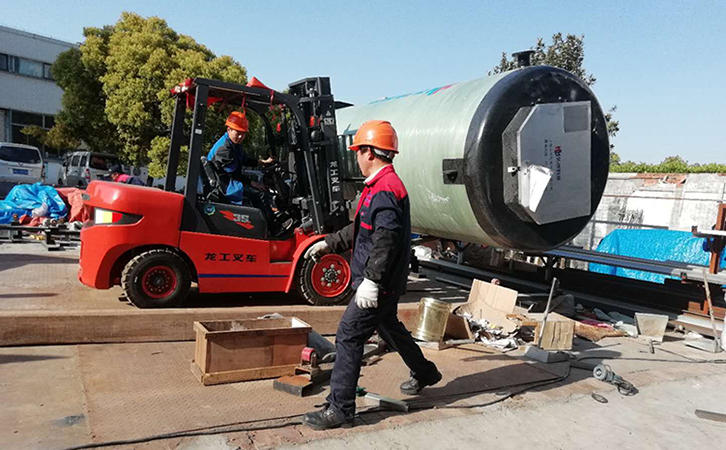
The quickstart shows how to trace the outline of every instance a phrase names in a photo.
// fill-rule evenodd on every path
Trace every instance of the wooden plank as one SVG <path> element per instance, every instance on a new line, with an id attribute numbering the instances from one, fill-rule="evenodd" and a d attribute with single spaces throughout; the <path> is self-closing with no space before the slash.
<path id="1" fill-rule="evenodd" d="M 272 348 L 272 337 L 253 337 L 229 336 L 227 337 L 217 337 L 213 340 L 208 342 L 209 363 L 204 373 L 219 372 L 272 366 L 273 353 Z"/>
<path id="2" fill-rule="evenodd" d="M 535 326 L 534 336 L 535 336 L 534 344 L 539 345 L 542 349 L 550 351 L 561 350 L 571 350 L 572 348 L 575 331 L 575 321 L 568 318 L 557 313 L 552 312 L 548 314 L 547 322 L 541 339 L 542 343 L 540 344 L 538 339 L 543 313 L 530 313 L 528 319 L 520 323 L 521 326 Z"/>
<path id="3" fill-rule="evenodd" d="M 295 364 L 300 364 L 302 349 L 307 346 L 307 335 L 300 336 L 290 335 L 280 335 L 273 338 L 273 357 L 271 365 L 275 366 Z"/>
<path id="4" fill-rule="evenodd" d="M 334 335 L 346 306 L 321 307 L 295 305 L 291 306 L 257 306 L 249 307 L 147 310 L 131 309 L 112 310 L 40 311 L 16 310 L 0 312 L 0 346 L 142 342 L 186 341 L 195 340 L 194 321 L 254 319 L 264 315 L 277 312 L 285 316 L 294 316 L 309 324 L 318 332 L 325 335 Z M 414 303 L 399 304 L 399 318 L 409 330 L 414 328 L 419 305 Z"/>
<path id="5" fill-rule="evenodd" d="M 719 204 L 719 207 L 717 215 L 717 220 L 716 224 L 715 229 L 721 231 L 726 230 L 726 204 Z M 716 274 L 719 272 L 720 256 L 720 252 L 716 252 L 711 254 L 709 265 L 709 272 L 712 274 Z M 718 247 L 724 242 L 724 238 L 716 238 L 715 240 Z"/>
<path id="6" fill-rule="evenodd" d="M 265 379 L 276 378 L 287 375 L 294 375 L 294 371 L 297 364 L 292 365 L 278 366 L 250 369 L 236 370 L 203 374 L 199 369 L 196 363 L 192 361 L 191 366 L 191 370 L 195 377 L 202 382 L 205 386 L 227 383 Z"/>
<path id="7" fill-rule="evenodd" d="M 436 342 L 416 341 L 417 345 L 420 347 L 438 351 L 440 351 L 451 347 L 451 345 L 444 343 L 446 342 L 440 341 Z"/>
<path id="8" fill-rule="evenodd" d="M 575 326 L 575 321 L 550 321 L 548 320 L 545 327 L 541 340 L 539 344 L 542 349 L 550 351 L 559 350 L 570 350 L 572 349 Z"/>
<path id="9" fill-rule="evenodd" d="M 196 361 L 197 360 L 192 360 L 191 365 L 191 370 L 194 376 L 203 384 L 203 373 Z"/>
<path id="10" fill-rule="evenodd" d="M 223 335 L 234 331 L 237 335 L 258 336 L 262 336 L 286 334 L 305 334 L 310 332 L 310 326 L 303 321 L 292 317 L 286 317 L 281 319 L 274 318 L 268 319 L 253 319 L 233 320 L 207 321 L 195 323 L 195 327 L 201 328 L 206 335 Z"/>
<path id="11" fill-rule="evenodd" d="M 194 326 L 196 333 L 195 351 L 194 360 L 197 361 L 200 367 L 203 371 L 207 371 L 209 363 L 208 359 L 207 346 L 207 341 L 203 332 L 200 332 L 197 326 L 200 325 L 195 321 Z"/>

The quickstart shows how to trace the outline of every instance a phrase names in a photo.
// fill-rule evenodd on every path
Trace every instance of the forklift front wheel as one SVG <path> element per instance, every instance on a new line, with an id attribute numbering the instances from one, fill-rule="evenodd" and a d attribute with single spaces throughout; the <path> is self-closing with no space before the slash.
<path id="1" fill-rule="evenodd" d="M 350 285 L 351 279 L 351 268 L 346 258 L 337 254 L 324 255 L 317 263 L 311 258 L 303 261 L 298 276 L 298 289 L 301 295 L 311 304 L 317 306 L 325 306 L 345 304 L 349 302 L 353 292 Z"/>
<path id="2" fill-rule="evenodd" d="M 157 308 L 178 306 L 185 298 L 190 288 L 191 282 L 191 274 L 186 262 L 178 255 L 170 250 L 162 249 L 155 249 L 140 254 L 129 261 L 122 272 L 121 283 L 125 296 L 135 305 L 140 308 Z"/>

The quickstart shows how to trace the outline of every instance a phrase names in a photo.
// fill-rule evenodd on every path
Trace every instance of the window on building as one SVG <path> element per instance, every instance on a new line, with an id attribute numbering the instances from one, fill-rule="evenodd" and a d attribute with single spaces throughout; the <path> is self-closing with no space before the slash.
<path id="1" fill-rule="evenodd" d="M 0 53 L 0 70 L 7 71 L 41 79 L 54 80 L 51 71 L 52 64 L 11 55 L 4 54 Z"/>
<path id="2" fill-rule="evenodd" d="M 43 115 L 24 112 L 18 111 L 12 111 L 12 123 L 15 124 L 28 126 L 33 125 L 43 127 Z"/>
<path id="3" fill-rule="evenodd" d="M 47 130 L 53 127 L 54 123 L 54 117 L 49 115 L 45 115 L 12 110 L 10 111 L 11 131 L 11 142 L 16 143 L 36 146 L 43 151 L 46 157 L 57 157 L 59 150 L 43 145 L 37 138 L 21 133 L 24 128 L 30 126 L 37 126 Z"/>
<path id="4" fill-rule="evenodd" d="M 51 72 L 51 65 L 49 64 L 43 63 L 43 77 L 46 79 L 50 80 L 54 80 L 54 79 Z"/>
<path id="5" fill-rule="evenodd" d="M 43 145 L 33 136 L 27 135 L 22 133 L 22 129 L 26 127 L 23 125 L 17 125 L 13 124 L 11 127 L 12 137 L 12 143 L 22 144 L 35 146 L 40 149 L 43 149 Z"/>
<path id="6" fill-rule="evenodd" d="M 20 74 L 33 77 L 39 78 L 43 78 L 43 63 L 36 61 L 30 60 L 25 58 L 15 57 L 15 71 Z"/>

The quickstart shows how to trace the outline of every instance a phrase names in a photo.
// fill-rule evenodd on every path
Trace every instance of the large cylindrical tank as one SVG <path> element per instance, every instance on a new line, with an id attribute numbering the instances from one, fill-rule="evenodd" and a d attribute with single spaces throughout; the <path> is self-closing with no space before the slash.
<path id="1" fill-rule="evenodd" d="M 567 71 L 547 66 L 531 66 L 484 78 L 376 101 L 369 104 L 344 108 L 335 111 L 345 180 L 361 180 L 354 156 L 347 148 L 360 124 L 375 119 L 390 121 L 398 132 L 400 153 L 394 160 L 395 169 L 407 187 L 411 204 L 412 225 L 415 232 L 445 238 L 514 249 L 534 251 L 552 249 L 569 241 L 581 231 L 597 208 L 607 180 L 609 161 L 609 144 L 604 115 L 596 97 L 583 81 Z"/>

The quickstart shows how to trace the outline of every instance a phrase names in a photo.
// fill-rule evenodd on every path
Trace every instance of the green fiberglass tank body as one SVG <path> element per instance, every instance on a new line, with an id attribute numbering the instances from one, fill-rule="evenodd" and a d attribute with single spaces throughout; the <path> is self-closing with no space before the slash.
<path id="1" fill-rule="evenodd" d="M 399 153 L 393 164 L 409 191 L 413 231 L 423 234 L 505 248 L 535 251 L 555 248 L 571 240 L 583 229 L 598 206 L 607 180 L 609 161 L 609 145 L 604 114 L 595 96 L 581 79 L 563 70 L 547 66 L 530 66 L 484 78 L 337 110 L 336 118 L 346 180 L 360 179 L 354 156 L 347 148 L 360 125 L 369 119 L 389 120 L 397 131 L 399 139 Z"/>

